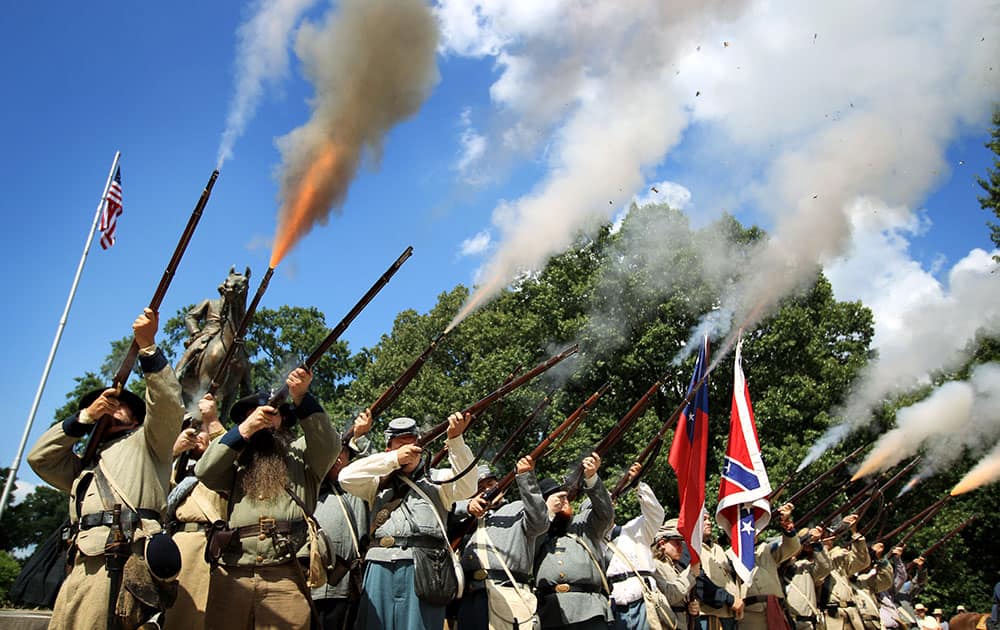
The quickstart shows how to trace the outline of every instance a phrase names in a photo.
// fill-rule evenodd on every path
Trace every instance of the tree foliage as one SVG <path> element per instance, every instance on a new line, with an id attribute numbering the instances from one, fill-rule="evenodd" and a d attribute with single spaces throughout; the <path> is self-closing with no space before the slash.
<path id="1" fill-rule="evenodd" d="M 1000 105 L 994 111 L 992 120 L 993 124 L 990 141 L 984 145 L 994 153 L 993 167 L 987 170 L 987 177 L 977 177 L 977 182 L 984 191 L 984 195 L 978 198 L 981 206 L 985 211 L 992 212 L 996 221 L 987 221 L 991 234 L 991 238 L 995 246 L 1000 248 Z M 994 258 L 1000 263 L 1000 255 Z"/>

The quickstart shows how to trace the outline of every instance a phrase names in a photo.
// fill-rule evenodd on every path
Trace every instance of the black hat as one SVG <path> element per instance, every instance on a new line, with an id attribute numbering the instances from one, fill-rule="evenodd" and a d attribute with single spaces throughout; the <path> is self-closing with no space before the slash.
<path id="1" fill-rule="evenodd" d="M 546 499 L 551 495 L 564 490 L 563 485 L 551 478 L 544 478 L 538 482 L 543 498 Z"/>
<path id="2" fill-rule="evenodd" d="M 120 393 L 116 397 L 120 403 L 124 403 L 131 411 L 133 415 L 141 425 L 145 419 L 146 409 L 144 400 L 135 394 L 123 388 Z M 107 388 L 98 388 L 86 394 L 80 399 L 78 407 L 79 412 L 90 406 Z"/>
<path id="3" fill-rule="evenodd" d="M 252 411 L 258 407 L 267 405 L 270 398 L 270 394 L 262 389 L 250 395 L 243 397 L 235 402 L 231 408 L 229 414 L 230 421 L 235 425 L 238 425 L 246 419 Z M 282 421 L 285 426 L 290 426 L 295 423 L 295 418 L 288 405 L 280 405 L 279 410 L 282 416 Z"/>

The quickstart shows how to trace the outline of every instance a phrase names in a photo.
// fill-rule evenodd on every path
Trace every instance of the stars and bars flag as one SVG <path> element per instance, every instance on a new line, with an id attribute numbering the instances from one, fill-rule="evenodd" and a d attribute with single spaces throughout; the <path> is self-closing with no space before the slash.
<path id="1" fill-rule="evenodd" d="M 700 562 L 703 532 L 708 431 L 708 380 L 706 376 L 709 357 L 709 342 L 706 334 L 700 348 L 694 372 L 688 390 L 689 401 L 679 417 L 670 451 L 669 460 L 678 480 L 680 503 L 678 519 L 678 528 L 688 545 L 692 562 Z"/>
<path id="2" fill-rule="evenodd" d="M 768 498 L 771 492 L 771 487 L 761 455 L 748 386 L 746 382 L 741 360 L 742 338 L 735 351 L 734 385 L 729 438 L 722 474 L 716 518 L 720 526 L 729 533 L 732 546 L 728 553 L 733 561 L 733 567 L 744 582 L 748 582 L 755 563 L 754 556 L 756 535 L 766 527 L 770 519 L 770 504 Z"/>
<path id="3" fill-rule="evenodd" d="M 100 243 L 102 248 L 106 250 L 114 245 L 117 219 L 122 213 L 122 191 L 120 165 L 116 169 L 104 200 L 104 207 L 100 219 L 99 228 L 102 232 Z"/>

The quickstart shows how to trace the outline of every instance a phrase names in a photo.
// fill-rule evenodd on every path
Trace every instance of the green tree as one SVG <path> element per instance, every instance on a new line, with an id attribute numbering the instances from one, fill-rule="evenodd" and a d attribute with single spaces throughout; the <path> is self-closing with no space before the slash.
<path id="1" fill-rule="evenodd" d="M 20 572 L 20 565 L 17 560 L 5 551 L 0 550 L 0 603 L 7 602 L 9 590 L 15 580 Z"/>
<path id="2" fill-rule="evenodd" d="M 997 221 L 988 221 L 987 224 L 990 228 L 991 238 L 995 246 L 1000 247 L 1000 106 L 994 110 L 992 121 L 993 125 L 990 141 L 984 145 L 994 153 L 993 167 L 987 170 L 987 178 L 977 177 L 977 182 L 985 192 L 984 196 L 978 198 L 981 207 L 988 212 L 992 212 L 994 217 Z M 1000 256 L 995 256 L 996 261 L 1000 262 Z"/>
<path id="3" fill-rule="evenodd" d="M 9 504 L 0 521 L 0 549 L 11 551 L 27 548 L 41 541 L 61 525 L 68 516 L 68 496 L 64 493 L 44 485 L 40 485 L 32 490 L 23 500 Z M 0 474 L 0 481 L 5 482 L 10 469 L 1 469 Z"/>

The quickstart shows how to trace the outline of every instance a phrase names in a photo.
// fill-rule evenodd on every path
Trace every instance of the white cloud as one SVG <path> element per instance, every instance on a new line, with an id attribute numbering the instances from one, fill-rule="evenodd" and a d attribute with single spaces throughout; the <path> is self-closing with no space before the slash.
<path id="1" fill-rule="evenodd" d="M 12 493 L 10 501 L 11 504 L 17 503 L 24 500 L 29 495 L 38 487 L 37 485 L 20 479 L 15 480 L 15 487 Z"/>
<path id="2" fill-rule="evenodd" d="M 484 230 L 462 241 L 459 248 L 459 257 L 478 255 L 486 251 L 491 243 L 491 235 L 488 230 Z"/>
<path id="3" fill-rule="evenodd" d="M 460 150 L 458 158 L 454 167 L 468 184 L 477 184 L 485 181 L 485 176 L 480 167 L 481 160 L 485 155 L 487 147 L 487 138 L 476 131 L 471 121 L 471 109 L 467 107 L 461 112 L 459 124 L 461 129 L 459 138 Z"/>
<path id="4" fill-rule="evenodd" d="M 677 210 L 685 210 L 690 208 L 692 194 L 685 186 L 675 182 L 665 180 L 649 185 L 644 193 L 635 197 L 635 203 L 640 206 L 651 204 L 665 203 L 670 207 Z"/>

